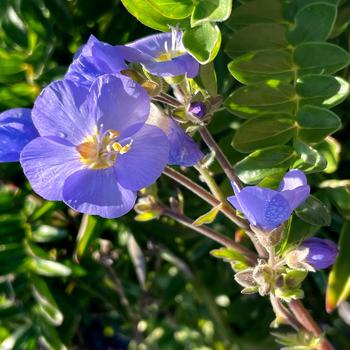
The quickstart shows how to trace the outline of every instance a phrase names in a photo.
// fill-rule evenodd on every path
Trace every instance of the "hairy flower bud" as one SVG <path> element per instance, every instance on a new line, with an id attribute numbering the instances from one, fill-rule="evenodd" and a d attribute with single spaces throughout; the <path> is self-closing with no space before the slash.
<path id="1" fill-rule="evenodd" d="M 314 267 L 307 262 L 307 257 L 309 253 L 309 249 L 304 247 L 299 247 L 299 248 L 289 251 L 285 257 L 286 263 L 290 268 L 295 269 L 302 269 L 310 271 L 315 272 L 315 271 Z"/>
<path id="2" fill-rule="evenodd" d="M 337 246 L 333 241 L 326 239 L 322 239 L 315 237 L 303 241 L 302 246 L 303 247 L 308 249 L 308 254 L 306 258 L 308 264 L 312 265 L 316 269 L 322 269 L 327 268 L 334 264 L 335 261 L 338 254 L 338 250 Z"/>
<path id="3" fill-rule="evenodd" d="M 200 119 L 202 119 L 206 114 L 207 110 L 206 106 L 203 102 L 197 101 L 191 103 L 188 108 L 188 112 L 192 114 L 194 116 Z"/>

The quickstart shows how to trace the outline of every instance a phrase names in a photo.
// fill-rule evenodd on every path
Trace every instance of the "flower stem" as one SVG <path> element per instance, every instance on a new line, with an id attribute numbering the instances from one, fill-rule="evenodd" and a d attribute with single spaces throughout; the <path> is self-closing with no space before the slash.
<path id="1" fill-rule="evenodd" d="M 285 321 L 297 331 L 300 330 L 301 326 L 294 316 L 281 302 L 281 301 L 272 294 L 270 294 L 270 298 L 271 304 L 276 315 L 277 318 L 279 314 L 281 316 L 282 316 Z"/>
<path id="2" fill-rule="evenodd" d="M 300 300 L 292 300 L 288 305 L 295 317 L 302 326 L 309 332 L 318 337 L 322 336 L 323 332 L 322 330 L 312 317 L 308 310 L 304 306 Z M 319 350 L 334 350 L 334 348 L 329 342 L 326 338 L 323 338 L 319 347 Z"/>
<path id="3" fill-rule="evenodd" d="M 223 152 L 205 126 L 204 126 L 199 129 L 200 134 L 202 138 L 209 148 L 210 150 L 214 152 L 217 160 L 220 165 L 229 179 L 230 181 L 234 181 L 241 189 L 242 185 L 241 182 L 227 158 Z"/>
<path id="4" fill-rule="evenodd" d="M 249 229 L 249 225 L 245 220 L 238 217 L 233 209 L 227 203 L 223 203 L 218 199 L 210 193 L 193 181 L 184 175 L 171 168 L 167 166 L 163 171 L 163 175 L 164 174 L 177 182 L 192 192 L 212 206 L 216 207 L 222 204 L 220 211 L 227 217 L 240 227 L 245 229 Z"/>
<path id="5" fill-rule="evenodd" d="M 231 239 L 212 229 L 204 225 L 198 226 L 193 225 L 193 220 L 182 214 L 174 211 L 167 207 L 162 204 L 162 214 L 172 218 L 187 227 L 223 245 L 223 246 L 230 247 L 237 251 L 245 256 L 250 264 L 255 265 L 257 257 L 252 251 L 237 243 Z"/>
<path id="6" fill-rule="evenodd" d="M 256 257 L 253 252 L 230 239 L 205 226 L 195 226 L 192 224 L 192 220 L 181 214 L 174 212 L 169 209 L 164 215 L 171 217 L 186 226 L 226 246 L 236 249 L 237 247 L 240 251 L 244 250 L 250 258 L 252 265 L 255 265 Z M 169 167 L 165 167 L 163 173 L 177 182 L 201 198 L 213 207 L 219 206 L 220 201 L 203 188 L 182 174 Z M 322 331 L 310 314 L 300 301 L 291 301 L 288 306 L 294 316 L 304 329 L 317 336 L 322 335 Z M 244 220 L 236 216 L 227 206 L 223 205 L 221 211 L 229 218 L 239 226 L 245 230 L 249 229 L 249 224 Z M 319 350 L 334 350 L 333 347 L 325 337 L 321 342 Z"/>

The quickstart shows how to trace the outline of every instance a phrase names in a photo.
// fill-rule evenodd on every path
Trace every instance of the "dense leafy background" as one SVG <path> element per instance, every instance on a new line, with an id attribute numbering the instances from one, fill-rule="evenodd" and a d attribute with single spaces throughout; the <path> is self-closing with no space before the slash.
<path id="1" fill-rule="evenodd" d="M 350 205 L 349 181 L 338 181 L 349 179 L 350 151 L 349 102 L 345 94 L 339 93 L 339 80 L 344 85 L 349 78 L 346 53 L 349 41 L 350 4 L 346 1 L 292 1 L 288 11 L 281 16 L 279 1 L 261 0 L 256 12 L 257 1 L 234 1 L 233 15 L 224 24 L 228 11 L 206 13 L 206 7 L 194 6 L 192 1 L 182 0 L 178 12 L 172 10 L 171 1 L 122 1 L 146 27 L 130 15 L 119 0 L 0 0 L 0 109 L 29 106 L 44 86 L 64 73 L 75 51 L 92 34 L 112 44 L 124 43 L 151 33 L 153 29 L 166 30 L 168 24 L 179 24 L 186 32 L 184 41 L 193 54 L 204 62 L 215 58 L 219 90 L 231 112 L 221 111 L 214 116 L 210 129 L 232 162 L 244 182 L 273 185 L 288 167 L 297 166 L 309 172 L 315 198 L 293 220 L 290 239 L 295 240 L 306 234 L 318 234 L 338 241 L 342 231 L 343 256 L 331 275 L 331 288 L 328 292 L 328 309 L 345 296 L 350 273 L 348 265 Z M 142 223 L 134 221 L 134 212 L 118 220 L 84 219 L 61 204 L 44 202 L 31 191 L 17 164 L 1 164 L 0 171 L 0 339 L 3 349 L 37 349 L 41 347 L 52 349 L 126 349 L 130 339 L 142 339 L 144 349 L 217 349 L 277 349 L 269 332 L 269 324 L 274 318 L 268 302 L 262 298 L 242 296 L 229 267 L 208 254 L 216 245 L 167 219 Z M 343 303 L 341 309 L 330 315 L 325 313 L 326 272 L 319 272 L 309 277 L 305 283 L 306 303 L 313 311 L 315 318 L 328 325 L 327 332 L 340 349 L 350 349 L 349 316 L 350 303 Z M 207 209 L 201 201 L 184 191 L 186 211 L 196 218 Z M 219 215 L 214 225 L 216 229 L 230 236 L 242 237 L 234 226 Z M 167 178 L 161 178 L 157 188 L 162 199 L 177 194 L 177 188 Z M 215 163 L 211 169 L 225 192 L 230 193 L 228 182 Z M 312 106 L 296 111 L 294 96 L 295 90 Z M 270 117 L 271 109 L 264 110 L 265 99 L 275 97 L 270 106 L 276 114 Z M 206 1 L 223 9 L 230 1 Z M 343 127 L 330 137 L 326 137 L 339 128 L 339 117 Z M 335 96 L 325 108 L 323 101 Z M 286 100 L 281 109 L 280 101 L 282 95 Z M 307 5 L 316 11 L 302 10 Z M 302 82 L 295 82 L 298 77 L 305 77 Z M 315 120 L 308 118 L 311 109 Z M 195 173 L 189 170 L 187 175 L 195 177 Z M 296 74 L 294 64 L 301 67 Z M 334 72 L 343 80 L 334 79 Z M 121 294 L 120 283 L 126 292 Z M 222 37 L 221 51 L 217 52 Z M 201 45 L 205 36 L 207 45 Z M 330 225 L 320 230 L 320 225 Z M 296 48 L 291 55 L 291 46 Z"/>

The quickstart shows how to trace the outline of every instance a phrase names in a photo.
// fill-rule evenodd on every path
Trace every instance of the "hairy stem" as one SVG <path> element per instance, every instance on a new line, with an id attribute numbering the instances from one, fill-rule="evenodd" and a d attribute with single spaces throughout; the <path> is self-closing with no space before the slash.
<path id="1" fill-rule="evenodd" d="M 302 327 L 300 323 L 296 320 L 295 316 L 281 303 L 281 301 L 272 294 L 270 294 L 270 298 L 271 304 L 276 315 L 276 316 L 280 315 L 285 321 L 297 331 Z"/>
<path id="2" fill-rule="evenodd" d="M 199 131 L 201 136 L 204 141 L 212 152 L 214 152 L 217 160 L 220 165 L 229 179 L 230 181 L 234 181 L 241 189 L 242 185 L 239 179 L 230 163 L 223 152 L 214 139 L 205 126 L 204 126 L 199 129 Z"/>
<path id="3" fill-rule="evenodd" d="M 185 226 L 190 228 L 195 231 L 223 245 L 223 246 L 230 247 L 244 255 L 247 259 L 250 264 L 253 265 L 255 264 L 257 257 L 252 251 L 245 247 L 237 243 L 233 240 L 210 228 L 204 225 L 198 226 L 193 225 L 193 220 L 184 215 L 174 211 L 169 208 L 165 206 L 162 206 L 162 214 L 172 218 Z"/>
<path id="4" fill-rule="evenodd" d="M 240 227 L 245 229 L 249 229 L 249 225 L 245 220 L 240 218 L 236 215 L 235 211 L 226 201 L 223 203 L 213 195 L 200 186 L 196 183 L 184 175 L 171 168 L 167 166 L 163 171 L 163 175 L 164 174 L 177 182 L 192 192 L 212 206 L 216 207 L 222 204 L 220 210 L 225 216 L 231 220 Z"/>
<path id="5" fill-rule="evenodd" d="M 319 337 L 323 335 L 323 331 L 322 330 L 302 303 L 300 300 L 292 300 L 288 305 L 295 317 L 302 326 L 309 332 L 315 336 Z M 323 338 L 319 347 L 319 350 L 335 350 L 333 346 L 329 342 L 326 338 Z"/>

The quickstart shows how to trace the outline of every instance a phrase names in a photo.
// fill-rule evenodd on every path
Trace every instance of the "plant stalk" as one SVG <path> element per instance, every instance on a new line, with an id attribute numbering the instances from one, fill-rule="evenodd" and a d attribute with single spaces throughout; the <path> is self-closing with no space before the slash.
<path id="1" fill-rule="evenodd" d="M 304 306 L 300 300 L 292 300 L 288 305 L 293 314 L 298 321 L 306 330 L 312 334 L 317 337 L 321 337 L 324 335 L 322 330 L 313 318 L 309 312 Z M 335 350 L 331 343 L 324 337 L 321 341 L 321 343 L 318 350 Z"/>
<path id="2" fill-rule="evenodd" d="M 212 152 L 214 152 L 216 158 L 229 180 L 235 182 L 239 188 L 243 188 L 240 180 L 236 174 L 233 168 L 225 155 L 205 126 L 202 126 L 199 130 L 201 136 L 203 140 L 207 145 Z"/>
<path id="3" fill-rule="evenodd" d="M 245 247 L 237 243 L 233 240 L 210 228 L 204 225 L 198 226 L 193 225 L 193 220 L 182 214 L 174 211 L 167 207 L 162 204 L 162 214 L 172 218 L 185 226 L 190 228 L 195 231 L 223 245 L 223 246 L 230 247 L 242 254 L 246 257 L 248 261 L 251 265 L 255 265 L 257 257 L 252 251 Z"/>

